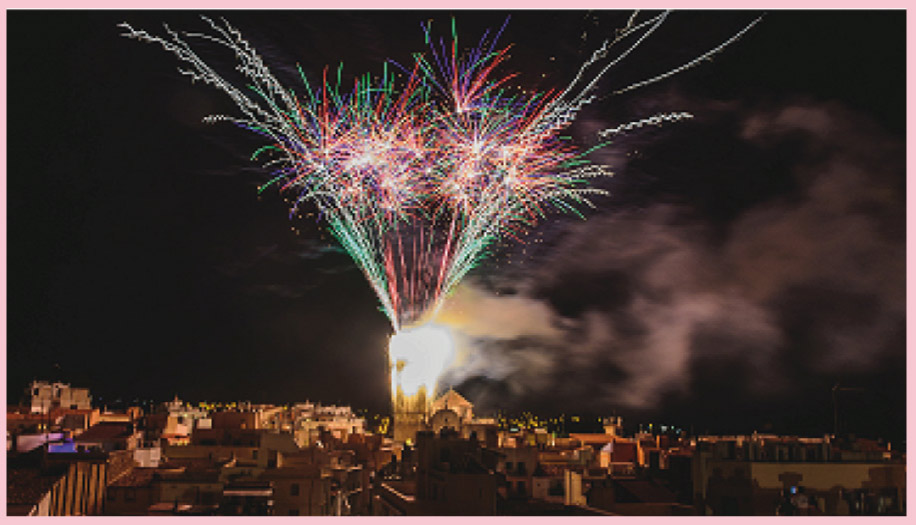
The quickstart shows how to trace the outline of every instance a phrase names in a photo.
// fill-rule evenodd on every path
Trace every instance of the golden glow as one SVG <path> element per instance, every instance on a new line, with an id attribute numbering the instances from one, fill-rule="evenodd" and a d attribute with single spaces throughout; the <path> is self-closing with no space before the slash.
<path id="1" fill-rule="evenodd" d="M 394 395 L 399 384 L 404 395 L 415 395 L 423 385 L 429 393 L 434 392 L 440 375 L 454 361 L 455 347 L 450 330 L 444 326 L 430 323 L 398 332 L 391 337 L 389 345 L 389 355 L 392 378 L 392 391 Z"/>

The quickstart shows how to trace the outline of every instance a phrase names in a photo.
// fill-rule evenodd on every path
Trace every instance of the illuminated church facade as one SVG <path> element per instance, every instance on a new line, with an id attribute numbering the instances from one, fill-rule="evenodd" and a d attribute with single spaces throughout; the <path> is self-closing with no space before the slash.
<path id="1" fill-rule="evenodd" d="M 452 388 L 433 401 L 426 394 L 426 388 L 421 388 L 414 396 L 407 396 L 399 389 L 395 392 L 394 401 L 393 440 L 397 442 L 411 445 L 416 442 L 416 434 L 420 431 L 431 431 L 438 435 L 444 429 L 450 429 L 457 432 L 463 437 L 468 438 L 474 435 L 483 440 L 488 433 L 493 434 L 496 428 L 496 420 L 475 418 L 473 412 L 473 404 Z"/>

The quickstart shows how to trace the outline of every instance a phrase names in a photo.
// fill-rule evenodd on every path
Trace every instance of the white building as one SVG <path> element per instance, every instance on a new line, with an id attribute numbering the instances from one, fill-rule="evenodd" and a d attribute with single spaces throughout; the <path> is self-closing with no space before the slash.
<path id="1" fill-rule="evenodd" d="M 364 434 L 366 429 L 365 418 L 355 417 L 350 406 L 337 406 L 333 405 L 325 406 L 308 403 L 294 405 L 295 422 L 294 429 L 297 444 L 302 447 L 311 445 L 318 439 L 322 428 L 328 431 L 338 439 L 345 441 L 350 434 Z"/>
<path id="2" fill-rule="evenodd" d="M 156 468 L 159 466 L 161 459 L 161 447 L 157 445 L 156 446 L 146 447 L 139 447 L 134 450 L 134 460 L 137 466 L 143 468 Z"/>
<path id="3" fill-rule="evenodd" d="M 88 388 L 72 388 L 69 384 L 57 382 L 51 383 L 44 381 L 33 381 L 29 388 L 31 413 L 47 414 L 51 409 L 59 408 L 72 409 L 91 409 L 91 398 Z"/>

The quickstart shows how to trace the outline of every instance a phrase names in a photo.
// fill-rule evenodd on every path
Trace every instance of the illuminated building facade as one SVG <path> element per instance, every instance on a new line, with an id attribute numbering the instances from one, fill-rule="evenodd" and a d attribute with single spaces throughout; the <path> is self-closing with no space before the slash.
<path id="1" fill-rule="evenodd" d="M 394 384 L 394 434 L 393 438 L 395 442 L 415 444 L 418 431 L 430 430 L 437 436 L 444 430 L 454 431 L 464 439 L 468 439 L 473 436 L 482 443 L 486 443 L 496 448 L 497 442 L 496 420 L 475 418 L 473 414 L 473 405 L 452 388 L 434 400 L 428 397 L 425 387 L 421 387 L 415 395 L 406 395 L 398 383 L 395 375 Z"/>
<path id="2" fill-rule="evenodd" d="M 432 397 L 435 392 L 439 376 L 454 359 L 454 343 L 447 328 L 433 324 L 426 324 L 415 328 L 403 330 L 392 336 L 389 345 L 389 366 L 391 377 L 391 388 L 394 422 L 393 429 L 395 442 L 406 443 L 414 443 L 417 431 L 426 429 L 432 406 Z"/>
<path id="3" fill-rule="evenodd" d="M 416 432 L 426 429 L 426 421 L 430 405 L 427 395 L 426 387 L 422 386 L 413 394 L 407 393 L 401 383 L 397 368 L 403 368 L 402 364 L 395 364 L 393 388 L 393 438 L 396 442 L 412 444 L 415 442 Z"/>
<path id="4" fill-rule="evenodd" d="M 50 383 L 43 381 L 33 381 L 28 388 L 28 393 L 30 400 L 31 412 L 45 414 L 56 408 L 75 409 L 86 410 L 91 409 L 91 398 L 88 388 L 73 388 L 68 384 L 56 382 Z"/>

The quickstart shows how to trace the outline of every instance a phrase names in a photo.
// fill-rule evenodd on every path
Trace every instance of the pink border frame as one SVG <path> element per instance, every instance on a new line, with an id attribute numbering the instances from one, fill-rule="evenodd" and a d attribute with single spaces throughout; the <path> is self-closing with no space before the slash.
<path id="1" fill-rule="evenodd" d="M 444 9 L 557 9 L 556 3 L 543 0 L 465 0 L 458 2 L 411 0 L 397 0 L 379 3 L 362 0 L 315 1 L 299 2 L 273 0 L 257 4 L 256 9 Z M 602 2 L 577 0 L 563 3 L 563 10 L 591 9 L 681 8 L 688 9 L 796 9 L 800 8 L 841 9 L 907 9 L 908 2 L 897 0 L 885 1 L 870 5 L 861 3 L 814 1 L 800 3 L 783 0 L 737 6 L 733 3 L 720 0 L 697 2 L 672 0 L 661 6 L 630 1 L 610 4 Z M 4 3 L 6 9 L 124 9 L 189 9 L 188 2 L 169 0 L 124 3 L 108 0 L 85 3 L 61 1 L 34 2 L 19 0 Z M 647 524 L 674 521 L 685 524 L 709 520 L 721 523 L 742 523 L 776 520 L 776 517 L 636 517 L 592 518 L 570 518 L 580 522 L 590 520 L 612 520 L 616 523 L 634 523 Z M 6 161 L 7 126 L 3 126 L 0 144 L 3 160 L 3 184 L 0 188 L 0 216 L 2 243 L 0 289 L 5 299 L 7 289 L 6 256 L 7 242 Z M 352 518 L 312 517 L 309 521 L 371 520 L 375 523 L 411 521 L 422 524 L 433 519 L 438 523 L 466 523 L 469 518 L 455 517 L 378 518 Z M 916 395 L 916 389 L 910 379 L 916 366 L 911 358 L 907 360 L 907 436 L 913 436 L 916 423 L 911 415 Z M 916 342 L 911 307 L 916 299 L 916 284 L 908 278 L 907 287 L 907 356 Z M 916 48 L 910 29 L 916 19 L 915 11 L 907 10 L 907 85 L 912 87 L 915 74 L 912 64 Z M 246 9 L 254 7 L 252 2 L 197 0 L 191 9 Z M 492 518 L 472 518 L 476 522 L 566 522 L 569 517 L 496 517 Z M 149 523 L 170 518 L 139 517 L 125 518 L 101 517 L 82 517 L 81 523 L 114 522 Z M 916 219 L 908 212 L 907 221 L 907 258 L 909 278 L 912 248 L 916 239 Z M 6 300 L 0 320 L 0 335 L 3 339 L 3 360 L 0 365 L 6 385 Z M 912 127 L 914 114 L 912 106 L 907 103 L 907 153 L 913 153 L 915 141 Z M 1 47 L 0 62 L 6 76 L 6 15 L 0 22 Z M 224 523 L 226 519 L 252 521 L 258 518 L 201 517 L 183 519 L 201 523 Z M 906 517 L 845 518 L 859 522 L 903 523 Z M 5 123 L 7 111 L 6 81 L 0 87 L 0 112 Z M 29 523 L 56 523 L 58 519 L 3 517 L 13 523 L 23 520 Z M 6 513 L 6 475 L 0 482 L 0 513 Z M 913 474 L 911 468 L 907 475 L 907 496 L 912 503 L 915 491 L 912 481 Z M 907 203 L 915 202 L 916 184 L 907 184 Z M 837 519 L 829 517 L 809 517 L 804 521 L 819 522 Z M 284 521 L 289 523 L 298 518 L 270 517 L 271 522 Z M 5 387 L 0 394 L 4 407 L 6 403 Z M 5 453 L 0 461 L 4 473 L 6 469 Z M 908 155 L 907 175 L 911 174 L 911 159 Z M 5 416 L 0 426 L 5 432 L 6 422 Z"/>

